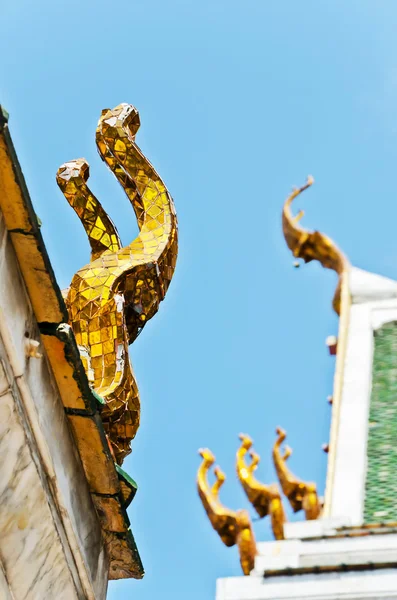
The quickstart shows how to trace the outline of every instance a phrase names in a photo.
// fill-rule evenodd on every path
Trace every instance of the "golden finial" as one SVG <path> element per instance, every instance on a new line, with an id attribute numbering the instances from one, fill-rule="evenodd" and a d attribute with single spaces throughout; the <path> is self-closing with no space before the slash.
<path id="1" fill-rule="evenodd" d="M 244 574 L 248 576 L 254 567 L 256 552 L 256 544 L 251 522 L 248 512 L 244 510 L 233 511 L 223 506 L 219 500 L 219 491 L 224 482 L 226 477 L 219 467 L 215 467 L 214 472 L 216 480 L 212 487 L 209 486 L 207 475 L 209 470 L 215 462 L 215 458 L 212 452 L 208 449 L 200 449 L 199 453 L 203 459 L 197 474 L 197 486 L 199 495 L 205 510 L 213 528 L 218 534 L 224 544 L 229 547 L 237 544 L 240 556 L 240 563 Z"/>
<path id="2" fill-rule="evenodd" d="M 314 260 L 318 260 L 324 267 L 336 271 L 339 276 L 338 285 L 334 296 L 333 303 L 334 310 L 339 314 L 340 310 L 342 277 L 349 267 L 349 262 L 345 256 L 331 239 L 318 231 L 310 232 L 301 227 L 299 223 L 305 212 L 301 210 L 295 217 L 291 211 L 291 205 L 294 199 L 314 183 L 313 177 L 309 176 L 305 185 L 293 191 L 284 204 L 282 216 L 282 223 L 284 236 L 287 244 L 295 258 L 300 258 L 307 262 Z M 296 262 L 293 264 L 298 267 L 299 263 Z"/>
<path id="3" fill-rule="evenodd" d="M 286 438 L 286 433 L 282 428 L 277 428 L 276 431 L 278 437 L 273 446 L 273 459 L 278 478 L 284 494 L 288 499 L 295 513 L 302 509 L 305 513 L 306 519 L 311 520 L 317 519 L 320 515 L 321 507 L 317 494 L 316 484 L 311 482 L 306 483 L 298 479 L 287 467 L 286 462 L 293 452 L 287 445 L 283 454 L 281 454 L 281 446 Z"/>
<path id="4" fill-rule="evenodd" d="M 91 261 L 76 273 L 66 293 L 66 302 L 70 321 L 88 378 L 94 391 L 106 401 L 101 416 L 117 462 L 121 464 L 126 455 L 130 453 L 130 443 L 139 427 L 140 407 L 138 388 L 128 356 L 128 347 L 135 339 L 146 323 L 157 311 L 173 276 L 177 255 L 177 222 L 173 201 L 161 178 L 136 144 L 135 137 L 140 124 L 138 111 L 132 105 L 122 104 L 113 109 L 102 111 L 96 133 L 96 140 L 99 153 L 123 188 L 132 206 L 139 228 L 138 236 L 127 246 L 122 247 L 116 228 L 100 203 L 87 186 L 89 167 L 84 158 L 67 162 L 57 171 L 57 182 L 63 193 L 83 224 L 91 246 Z"/>
<path id="5" fill-rule="evenodd" d="M 260 482 L 254 477 L 253 473 L 256 469 L 260 459 L 259 455 L 251 450 L 253 444 L 252 440 L 248 435 L 240 434 L 239 437 L 242 443 L 236 454 L 236 469 L 239 480 L 246 494 L 248 499 L 255 509 L 260 518 L 270 515 L 272 528 L 276 540 L 284 539 L 284 535 L 283 528 L 286 518 L 282 503 L 280 491 L 276 483 L 267 485 Z M 251 457 L 251 463 L 247 466 L 245 458 L 248 451 Z"/>

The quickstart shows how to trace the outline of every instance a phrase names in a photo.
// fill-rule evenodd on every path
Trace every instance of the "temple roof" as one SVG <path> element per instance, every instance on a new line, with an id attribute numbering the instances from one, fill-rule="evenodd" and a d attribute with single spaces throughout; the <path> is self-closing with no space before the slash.
<path id="1" fill-rule="evenodd" d="M 100 522 L 110 561 L 109 579 L 130 578 L 141 578 L 143 574 L 142 563 L 130 528 L 126 509 L 136 493 L 136 483 L 112 459 L 100 415 L 104 402 L 90 387 L 71 328 L 68 324 L 68 314 L 48 256 L 40 229 L 39 221 L 35 213 L 8 128 L 8 115 L 0 105 L 0 208 L 13 245 L 30 300 L 41 334 L 42 341 L 71 427 L 91 494 Z"/>

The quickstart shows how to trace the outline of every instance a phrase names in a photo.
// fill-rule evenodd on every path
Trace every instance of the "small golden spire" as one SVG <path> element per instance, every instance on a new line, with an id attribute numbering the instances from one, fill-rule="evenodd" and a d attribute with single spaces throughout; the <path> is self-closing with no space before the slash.
<path id="1" fill-rule="evenodd" d="M 270 515 L 272 528 L 276 540 L 284 539 L 283 527 L 286 520 L 285 514 L 282 503 L 280 491 L 276 483 L 267 485 L 260 482 L 254 477 L 253 473 L 256 469 L 260 459 L 259 455 L 251 450 L 253 442 L 249 436 L 241 433 L 239 437 L 242 443 L 236 454 L 236 468 L 238 477 L 243 488 L 250 502 L 254 507 L 260 518 Z M 248 451 L 251 457 L 251 462 L 248 466 L 244 460 Z"/>
<path id="2" fill-rule="evenodd" d="M 203 460 L 198 470 L 197 477 L 197 486 L 199 495 L 205 510 L 213 528 L 218 534 L 224 544 L 229 547 L 237 544 L 240 556 L 240 562 L 244 575 L 248 575 L 254 567 L 255 559 L 257 552 L 255 539 L 250 518 L 248 512 L 244 510 L 233 511 L 223 506 L 219 500 L 219 491 L 224 482 L 226 477 L 219 467 L 215 467 L 214 472 L 216 480 L 211 489 L 208 482 L 207 475 L 209 470 L 215 462 L 215 457 L 209 449 L 200 449 L 199 452 Z"/>
<path id="3" fill-rule="evenodd" d="M 291 205 L 294 199 L 314 183 L 313 177 L 309 176 L 305 185 L 300 188 L 294 190 L 284 203 L 282 218 L 283 233 L 287 244 L 292 253 L 295 258 L 302 258 L 306 263 L 316 259 L 321 263 L 323 267 L 336 271 L 339 276 L 338 284 L 333 301 L 333 307 L 339 316 L 340 311 L 340 301 L 342 281 L 342 275 L 348 270 L 349 266 L 348 260 L 332 240 L 325 235 L 317 231 L 311 232 L 306 230 L 299 225 L 300 220 L 304 214 L 302 210 L 294 217 L 291 211 Z M 294 263 L 296 267 L 300 263 Z"/>
<path id="4" fill-rule="evenodd" d="M 321 506 L 317 494 L 316 484 L 311 482 L 306 483 L 298 479 L 287 467 L 286 462 L 291 455 L 293 451 L 287 446 L 282 456 L 280 449 L 282 444 L 286 438 L 286 433 L 282 428 L 277 428 L 276 431 L 278 437 L 273 446 L 273 459 L 278 478 L 284 494 L 288 499 L 295 513 L 303 508 L 307 520 L 312 520 L 316 519 L 320 516 Z"/>

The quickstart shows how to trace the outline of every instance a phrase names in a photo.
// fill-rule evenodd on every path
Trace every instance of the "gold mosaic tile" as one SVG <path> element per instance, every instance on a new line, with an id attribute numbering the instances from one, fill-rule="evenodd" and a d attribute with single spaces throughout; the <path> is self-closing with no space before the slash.
<path id="1" fill-rule="evenodd" d="M 116 459 L 119 465 L 130 451 L 130 443 L 139 427 L 140 407 L 138 388 L 128 356 L 128 347 L 136 338 L 148 320 L 156 313 L 172 279 L 177 257 L 177 221 L 173 201 L 160 177 L 135 143 L 135 137 L 140 124 L 138 111 L 132 105 L 122 104 L 112 110 L 104 110 L 98 124 L 96 138 L 99 153 L 124 189 L 133 207 L 140 231 L 136 239 L 123 249 L 115 226 L 87 185 L 89 166 L 84 159 L 73 160 L 61 166 L 57 174 L 58 185 L 82 222 L 91 246 L 91 262 L 79 270 L 73 278 L 66 299 L 69 316 L 85 369 L 94 389 L 106 402 L 101 416 Z"/>

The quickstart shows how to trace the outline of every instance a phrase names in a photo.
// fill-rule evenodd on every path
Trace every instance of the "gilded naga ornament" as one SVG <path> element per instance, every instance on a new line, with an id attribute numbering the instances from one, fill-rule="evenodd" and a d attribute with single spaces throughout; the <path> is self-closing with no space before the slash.
<path id="1" fill-rule="evenodd" d="M 278 485 L 274 483 L 269 485 L 266 485 L 260 482 L 254 477 L 253 473 L 256 469 L 260 459 L 259 455 L 251 450 L 253 444 L 252 440 L 248 435 L 240 434 L 241 445 L 236 454 L 236 467 L 238 478 L 245 492 L 250 503 L 252 504 L 260 518 L 270 515 L 272 528 L 275 539 L 279 540 L 284 539 L 284 533 L 283 528 L 286 518 Z M 246 464 L 246 456 L 249 451 L 251 458 L 251 464 Z"/>
<path id="2" fill-rule="evenodd" d="M 237 542 L 239 547 L 241 563 L 245 574 L 249 574 L 253 567 L 256 553 L 254 549 L 255 544 L 254 535 L 247 511 L 241 510 L 236 512 L 226 508 L 219 500 L 219 491 L 225 480 L 225 476 L 219 467 L 215 467 L 214 472 L 216 479 L 211 488 L 206 477 L 216 458 L 209 449 L 201 449 L 199 452 L 203 459 L 198 471 L 197 478 L 198 493 L 212 526 L 218 534 L 225 545 L 232 546 Z M 282 501 L 281 492 L 276 483 L 266 485 L 257 480 L 253 474 L 260 461 L 259 455 L 252 450 L 253 442 L 249 435 L 240 434 L 241 444 L 236 453 L 236 469 L 238 479 L 249 501 L 252 505 L 260 518 L 270 516 L 272 529 L 275 539 L 284 540 L 284 525 L 287 520 Z M 273 461 L 282 490 L 295 512 L 303 509 L 307 520 L 317 519 L 320 515 L 321 504 L 318 498 L 315 484 L 301 481 L 287 469 L 286 462 L 293 451 L 287 447 L 281 453 L 281 445 L 284 441 L 286 436 L 285 432 L 277 428 L 278 437 L 273 449 Z M 252 459 L 247 463 L 247 453 Z M 242 565 L 250 565 L 249 571 Z M 243 539 L 247 545 L 242 546 Z"/>
<path id="3" fill-rule="evenodd" d="M 306 184 L 298 189 L 294 189 L 283 205 L 282 222 L 283 232 L 286 242 L 294 257 L 303 259 L 306 263 L 316 259 L 321 263 L 323 267 L 334 270 L 338 275 L 338 283 L 333 302 L 334 311 L 339 315 L 341 311 L 341 292 L 349 272 L 349 263 L 347 259 L 336 245 L 329 237 L 322 233 L 317 231 L 311 232 L 306 230 L 300 226 L 299 222 L 304 215 L 303 209 L 295 217 L 291 211 L 291 205 L 295 198 L 311 186 L 314 182 L 313 177 L 309 176 Z"/>
<path id="4" fill-rule="evenodd" d="M 209 469 L 215 464 L 215 458 L 212 452 L 208 449 L 200 449 L 199 453 L 203 459 L 197 474 L 197 484 L 198 492 L 204 508 L 213 528 L 218 534 L 224 544 L 229 547 L 237 544 L 240 557 L 240 563 L 244 574 L 248 576 L 254 567 L 256 552 L 256 544 L 251 522 L 248 512 L 244 510 L 233 511 L 222 505 L 219 499 L 219 491 L 226 478 L 224 474 L 219 467 L 215 467 L 214 472 L 216 479 L 212 487 L 209 485 L 207 476 Z"/>
<path id="5" fill-rule="evenodd" d="M 300 226 L 299 222 L 305 213 L 301 210 L 295 217 L 290 209 L 294 199 L 313 184 L 313 178 L 309 177 L 306 184 L 292 192 L 284 203 L 282 215 L 282 226 L 286 243 L 296 259 L 303 259 L 306 263 L 316 259 L 326 268 L 334 270 L 338 276 L 338 282 L 333 301 L 333 307 L 340 318 L 339 337 L 335 346 L 337 350 L 333 400 L 332 402 L 333 412 L 330 443 L 325 445 L 329 453 L 329 461 L 327 479 L 327 489 L 332 490 L 338 418 L 347 334 L 347 328 L 350 299 L 348 281 L 350 270 L 349 261 L 330 238 L 318 231 L 310 232 Z M 248 435 L 240 434 L 241 445 L 236 454 L 236 465 L 237 475 L 248 499 L 260 518 L 270 516 L 274 537 L 280 540 L 284 539 L 284 526 L 286 518 L 282 502 L 281 493 L 277 484 L 264 485 L 253 476 L 261 458 L 252 449 L 253 442 Z M 276 440 L 273 447 L 273 462 L 282 491 L 289 501 L 294 513 L 303 510 L 307 520 L 314 520 L 326 514 L 327 498 L 323 512 L 323 501 L 318 498 L 316 483 L 302 481 L 291 472 L 286 463 L 293 452 L 287 445 L 283 451 L 281 447 L 286 437 L 286 432 L 278 427 Z M 234 521 L 230 516 L 230 512 L 217 503 L 217 493 L 221 484 L 221 473 L 216 471 L 217 480 L 212 489 L 212 495 L 207 483 L 198 492 L 212 524 L 226 544 L 227 522 L 234 528 Z M 213 463 L 214 459 L 211 453 L 200 468 L 206 471 Z M 247 462 L 247 453 L 251 459 Z"/>
<path id="6" fill-rule="evenodd" d="M 284 494 L 288 499 L 295 513 L 303 508 L 307 520 L 312 520 L 317 519 L 320 515 L 321 509 L 321 505 L 317 495 L 317 491 L 316 484 L 312 482 L 306 483 L 297 478 L 288 468 L 286 462 L 292 453 L 290 448 L 286 447 L 285 452 L 281 454 L 281 446 L 286 438 L 286 433 L 282 428 L 277 428 L 276 432 L 278 436 L 273 447 L 273 460 L 277 475 Z"/>
<path id="7" fill-rule="evenodd" d="M 177 259 L 177 220 L 172 198 L 160 177 L 136 144 L 135 137 L 140 125 L 139 113 L 132 105 L 122 104 L 112 110 L 106 109 L 102 112 L 96 132 L 96 141 L 99 153 L 123 188 L 133 208 L 139 227 L 139 234 L 129 245 L 122 247 L 116 227 L 87 185 L 89 165 L 83 158 L 62 164 L 57 173 L 57 183 L 81 221 L 88 237 L 91 248 L 91 261 L 74 275 L 65 299 L 72 328 L 89 381 L 95 391 L 105 402 L 102 417 L 110 446 L 116 461 L 121 464 L 130 451 L 130 442 L 135 436 L 140 420 L 140 404 L 138 388 L 128 355 L 128 347 L 135 339 L 147 322 L 156 313 L 172 279 Z"/>
<path id="8" fill-rule="evenodd" d="M 301 258 L 306 262 L 313 260 L 319 261 L 323 267 L 334 270 L 338 276 L 338 282 L 333 301 L 333 308 L 339 316 L 339 327 L 338 338 L 331 341 L 332 353 L 336 355 L 330 439 L 326 446 L 329 451 L 325 500 L 324 509 L 326 515 L 331 502 L 336 456 L 336 447 L 345 360 L 349 315 L 349 309 L 351 301 L 349 289 L 350 264 L 348 259 L 331 239 L 323 233 L 317 231 L 311 232 L 301 227 L 299 222 L 305 212 L 301 211 L 294 217 L 291 211 L 291 204 L 298 195 L 312 185 L 314 181 L 312 177 L 308 177 L 307 183 L 299 189 L 295 189 L 285 201 L 282 214 L 282 224 L 284 236 L 288 247 L 292 252 L 295 258 Z"/>

